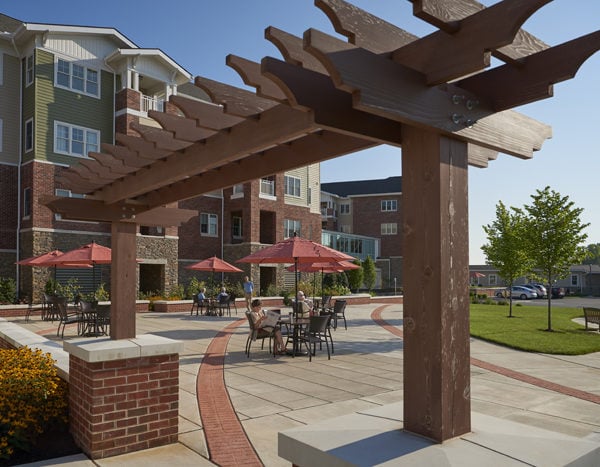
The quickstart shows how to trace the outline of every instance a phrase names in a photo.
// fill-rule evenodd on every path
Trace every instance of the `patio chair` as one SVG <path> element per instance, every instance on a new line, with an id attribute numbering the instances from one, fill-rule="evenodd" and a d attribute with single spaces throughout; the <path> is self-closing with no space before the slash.
<path id="1" fill-rule="evenodd" d="M 334 345 L 331 330 L 333 320 L 333 316 L 334 316 L 332 311 L 322 311 L 318 314 L 321 316 L 327 316 L 328 318 L 327 324 L 326 327 L 327 336 L 331 345 L 331 352 L 333 355 L 334 351 Z"/>
<path id="2" fill-rule="evenodd" d="M 61 335 L 60 336 L 64 338 L 64 333 L 66 325 L 71 324 L 78 324 L 78 334 L 80 334 L 81 329 L 80 327 L 82 323 L 81 314 L 78 310 L 69 311 L 67 304 L 67 298 L 63 297 L 54 297 L 54 306 L 58 314 L 60 320 L 57 331 L 57 336 Z M 62 334 L 61 331 L 61 326 L 62 328 Z"/>
<path id="3" fill-rule="evenodd" d="M 230 296 L 226 295 L 228 296 L 221 296 L 216 304 L 216 310 L 218 310 L 218 314 L 221 316 L 225 316 L 226 311 L 229 317 L 230 315 L 231 317 L 230 300 Z"/>
<path id="4" fill-rule="evenodd" d="M 330 295 L 324 295 L 321 300 L 320 304 L 320 310 L 323 311 L 330 311 L 330 308 L 332 308 L 331 301 L 332 296 Z"/>
<path id="5" fill-rule="evenodd" d="M 335 331 L 337 328 L 338 318 L 342 318 L 344 321 L 345 330 L 347 330 L 347 326 L 345 314 L 345 309 L 347 304 L 347 300 L 335 300 L 333 308 L 333 327 Z"/>
<path id="6" fill-rule="evenodd" d="M 196 316 L 201 315 L 203 310 L 205 306 L 205 300 L 203 299 L 199 299 L 197 295 L 195 293 L 193 296 L 193 301 L 191 310 L 190 315 L 193 315 L 194 309 L 196 310 Z"/>
<path id="7" fill-rule="evenodd" d="M 236 297 L 233 293 L 229 295 L 229 313 L 231 309 L 231 304 L 235 308 L 236 316 L 238 311 L 237 308 L 236 301 Z"/>
<path id="8" fill-rule="evenodd" d="M 312 361 L 312 356 L 316 354 L 316 345 L 318 342 L 322 350 L 322 343 L 326 343 L 326 346 L 329 360 L 331 357 L 329 346 L 329 342 L 327 332 L 327 324 L 330 319 L 330 316 L 312 316 L 310 319 L 310 323 L 305 333 L 297 337 L 301 345 L 303 342 L 308 351 L 309 357 L 309 361 Z M 310 350 L 312 345 L 312 351 Z"/>
<path id="9" fill-rule="evenodd" d="M 96 318 L 96 323 L 97 331 L 101 334 L 105 335 L 109 335 L 110 331 L 110 320 L 111 308 L 110 304 L 97 305 Z"/>
<path id="10" fill-rule="evenodd" d="M 264 340 L 267 339 L 269 340 L 269 353 L 272 354 L 272 340 L 274 335 L 275 329 L 273 328 L 266 329 L 264 328 L 256 328 L 253 321 L 251 316 L 251 312 L 246 311 L 245 314 L 248 321 L 249 327 L 249 332 L 248 337 L 246 343 L 245 352 L 248 358 L 250 358 L 250 350 L 252 342 L 258 340 L 262 341 L 261 345 L 261 349 L 264 349 Z"/>

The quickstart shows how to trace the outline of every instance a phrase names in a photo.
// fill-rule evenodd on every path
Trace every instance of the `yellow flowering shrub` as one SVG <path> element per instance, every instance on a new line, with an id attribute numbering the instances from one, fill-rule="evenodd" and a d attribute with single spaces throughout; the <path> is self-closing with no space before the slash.
<path id="1" fill-rule="evenodd" d="M 0 349 L 0 459 L 9 459 L 16 451 L 28 451 L 34 446 L 38 436 L 46 431 L 68 423 L 68 408 L 67 385 L 57 374 L 51 354 L 24 346 L 19 349 Z"/>

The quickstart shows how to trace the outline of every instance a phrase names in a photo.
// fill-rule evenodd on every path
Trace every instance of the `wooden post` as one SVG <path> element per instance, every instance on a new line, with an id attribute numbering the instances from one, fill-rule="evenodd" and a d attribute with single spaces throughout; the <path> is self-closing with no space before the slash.
<path id="1" fill-rule="evenodd" d="M 468 189 L 467 144 L 437 134 L 412 127 L 406 127 L 403 131 L 404 143 L 402 148 L 404 271 L 404 426 L 407 430 L 441 442 L 470 431 L 470 381 L 468 271 Z"/>
<path id="2" fill-rule="evenodd" d="M 112 250 L 111 279 L 111 329 L 110 333 L 111 339 L 127 339 L 136 337 L 136 290 L 137 286 L 136 271 L 136 223 L 112 222 L 111 232 L 112 236 L 111 246 Z"/>

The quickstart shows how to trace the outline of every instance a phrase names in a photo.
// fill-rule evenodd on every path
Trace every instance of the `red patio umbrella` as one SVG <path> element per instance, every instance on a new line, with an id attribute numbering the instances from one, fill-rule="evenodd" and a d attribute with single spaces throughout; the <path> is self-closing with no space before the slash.
<path id="1" fill-rule="evenodd" d="M 194 270 L 214 272 L 243 272 L 242 270 L 219 258 L 215 256 L 208 258 L 203 260 L 186 267 L 186 269 L 190 269 Z"/>
<path id="2" fill-rule="evenodd" d="M 323 274 L 328 273 L 339 273 L 348 270 L 359 269 L 360 266 L 346 260 L 343 261 L 308 263 L 293 265 L 286 268 L 287 271 L 294 272 L 315 272 L 314 282 L 316 283 L 316 272 L 321 272 L 322 276 L 322 290 L 323 288 Z M 314 300 L 314 293 L 313 298 Z"/>
<path id="3" fill-rule="evenodd" d="M 57 257 L 50 261 L 51 263 L 59 265 L 73 264 L 88 265 L 93 268 L 93 285 L 96 286 L 95 281 L 95 264 L 110 264 L 112 260 L 112 252 L 110 248 L 92 242 L 74 250 L 72 250 Z"/>
<path id="4" fill-rule="evenodd" d="M 54 260 L 64 255 L 63 251 L 57 250 L 53 250 L 53 251 L 40 255 L 21 260 L 14 264 L 23 265 L 34 267 L 54 267 L 55 273 L 55 280 L 56 278 L 56 267 L 65 268 L 81 268 L 79 267 L 88 268 L 93 266 L 87 264 L 73 263 L 56 263 Z"/>
<path id="5" fill-rule="evenodd" d="M 331 262 L 349 260 L 355 260 L 352 256 L 346 254 L 307 239 L 302 238 L 295 235 L 294 236 L 260 250 L 237 261 L 237 262 L 254 263 L 292 263 L 296 266 L 295 281 L 296 297 L 298 290 L 298 273 L 297 275 L 298 264 L 322 262 Z"/>
<path id="6" fill-rule="evenodd" d="M 211 257 L 186 267 L 186 269 L 189 269 L 201 271 L 207 271 L 212 273 L 211 276 L 212 283 L 214 284 L 214 272 L 243 272 L 242 270 L 219 258 L 215 256 Z"/>

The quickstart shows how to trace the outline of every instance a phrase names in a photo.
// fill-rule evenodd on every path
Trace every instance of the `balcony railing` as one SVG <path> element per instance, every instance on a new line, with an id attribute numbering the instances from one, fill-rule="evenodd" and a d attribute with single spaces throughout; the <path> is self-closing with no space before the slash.
<path id="1" fill-rule="evenodd" d="M 146 113 L 150 110 L 160 111 L 160 112 L 164 111 L 164 99 L 161 99 L 145 95 L 141 95 L 141 112 Z"/>
<path id="2" fill-rule="evenodd" d="M 263 194 L 271 196 L 275 196 L 275 181 L 273 180 L 261 179 L 260 184 L 260 193 Z"/>

